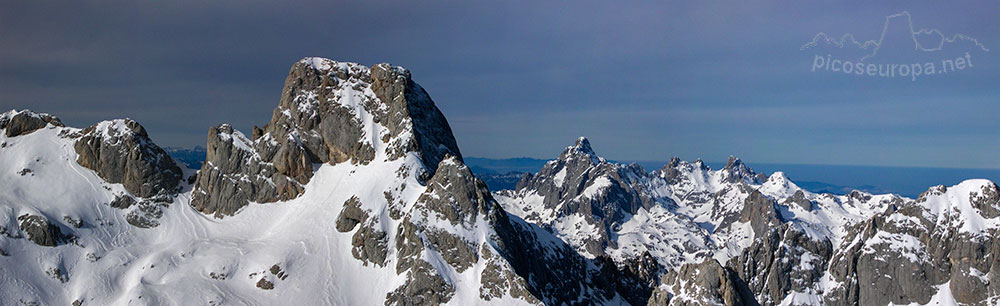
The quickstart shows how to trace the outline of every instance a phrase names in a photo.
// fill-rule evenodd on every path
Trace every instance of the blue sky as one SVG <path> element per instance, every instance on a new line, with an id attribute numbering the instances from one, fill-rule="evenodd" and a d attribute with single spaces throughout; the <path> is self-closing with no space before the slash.
<path id="1" fill-rule="evenodd" d="M 388 62 L 410 68 L 416 81 L 426 88 L 448 118 L 464 155 L 499 158 L 521 156 L 549 158 L 584 134 L 601 154 L 616 160 L 665 160 L 672 156 L 718 161 L 735 154 L 750 162 L 980 168 L 999 168 L 1000 62 L 999 2 L 987 1 L 952 3 L 910 1 L 738 3 L 720 2 L 518 2 L 484 3 L 455 1 L 422 3 L 318 1 L 275 3 L 271 1 L 178 1 L 150 4 L 121 1 L 47 3 L 3 1 L 0 8 L 0 108 L 28 108 L 55 114 L 71 125 L 84 126 L 103 119 L 130 117 L 141 122 L 160 145 L 188 147 L 204 143 L 207 127 L 228 122 L 243 130 L 269 120 L 290 64 L 307 55 L 366 64 Z M 916 27 L 972 36 L 991 50 L 972 50 L 973 66 L 961 71 L 916 79 L 857 76 L 810 69 L 817 53 L 849 58 L 852 52 L 833 48 L 799 49 L 819 31 L 838 37 L 849 32 L 860 40 L 878 39 L 887 16 L 908 10 Z M 871 62 L 937 61 L 971 48 L 958 44 L 952 49 L 915 55 L 887 46 Z"/>

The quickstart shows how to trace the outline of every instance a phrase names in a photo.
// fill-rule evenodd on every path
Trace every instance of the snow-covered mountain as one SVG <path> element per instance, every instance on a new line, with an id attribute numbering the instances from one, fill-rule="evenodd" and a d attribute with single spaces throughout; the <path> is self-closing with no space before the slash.
<path id="1" fill-rule="evenodd" d="M 1000 225 L 1000 196 L 994 183 L 986 180 L 969 180 L 953 187 L 935 186 L 916 200 L 889 194 L 876 195 L 855 191 L 845 195 L 817 194 L 801 189 L 779 171 L 768 176 L 754 171 L 737 158 L 731 157 L 722 169 L 712 170 L 699 160 L 691 163 L 674 158 L 662 168 L 648 173 L 636 165 L 613 164 L 595 154 L 588 140 L 582 137 L 536 174 L 525 175 L 514 190 L 496 191 L 496 197 L 509 212 L 545 228 L 574 247 L 583 257 L 610 257 L 622 269 L 629 270 L 635 263 L 654 258 L 661 270 L 648 304 L 695 305 L 861 305 L 996 304 L 999 300 L 991 281 L 994 258 L 1000 255 L 993 238 Z"/>
<path id="2" fill-rule="evenodd" d="M 178 165 L 150 140 L 139 123 L 125 119 L 100 122 L 83 130 L 64 126 L 54 116 L 15 110 L 0 116 L 0 181 L 5 188 L 0 194 L 0 261 L 0 300 L 27 304 L 144 305 L 319 304 L 342 305 L 403 304 L 529 304 L 580 301 L 621 304 L 625 298 L 613 284 L 628 279 L 606 264 L 582 256 L 550 233 L 505 212 L 482 183 L 466 167 L 446 121 L 426 93 L 403 68 L 382 64 L 371 67 L 307 57 L 293 66 L 271 122 L 248 136 L 225 124 L 209 129 L 207 161 L 198 173 Z"/>
<path id="3" fill-rule="evenodd" d="M 733 157 L 719 170 L 675 159 L 653 172 L 605 160 L 582 137 L 537 173 L 524 175 L 514 190 L 491 192 L 467 167 L 445 117 L 406 69 L 385 64 L 368 66 L 307 57 L 292 66 L 271 121 L 244 134 L 226 123 L 208 129 L 205 162 L 197 171 L 175 161 L 153 141 L 140 124 L 128 119 L 103 121 L 82 129 L 64 126 L 54 115 L 14 110 L 0 116 L 0 304 L 70 305 L 422 305 L 426 304 L 793 305 L 809 304 L 862 305 L 957 303 L 985 305 L 999 302 L 1000 245 L 994 239 L 1000 224 L 1000 193 L 992 182 L 974 179 L 952 187 L 936 186 L 917 199 L 855 192 L 844 195 L 818 194 L 801 189 L 780 172 L 765 176 Z"/>

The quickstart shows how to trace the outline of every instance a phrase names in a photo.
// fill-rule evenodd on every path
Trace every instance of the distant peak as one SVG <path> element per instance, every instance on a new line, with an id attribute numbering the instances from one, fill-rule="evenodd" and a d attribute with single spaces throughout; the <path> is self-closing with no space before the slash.
<path id="1" fill-rule="evenodd" d="M 725 181 L 734 183 L 740 181 L 751 183 L 759 183 L 763 180 L 768 178 L 766 177 L 759 176 L 755 171 L 750 168 L 737 157 L 731 155 L 728 159 L 726 164 L 722 170 L 725 175 Z"/>
<path id="2" fill-rule="evenodd" d="M 563 160 L 573 159 L 579 157 L 583 157 L 590 160 L 593 165 L 599 163 L 604 160 L 598 156 L 593 150 L 589 141 L 586 137 L 579 137 L 573 146 L 566 147 L 559 158 Z"/>
<path id="3" fill-rule="evenodd" d="M 573 146 L 567 147 L 563 154 L 564 156 L 568 154 L 573 155 L 584 155 L 588 156 L 592 158 L 597 158 L 597 154 L 593 150 L 589 141 L 586 137 L 579 137 Z"/>
<path id="4" fill-rule="evenodd" d="M 575 144 L 572 148 L 578 151 L 583 153 L 592 154 L 594 153 L 591 146 L 589 140 L 585 137 L 580 136 L 576 141 Z"/>
<path id="5" fill-rule="evenodd" d="M 785 173 L 781 171 L 777 171 L 772 174 L 768 179 L 769 180 L 778 182 L 789 181 L 789 180 L 785 174 Z"/>
<path id="6" fill-rule="evenodd" d="M 779 186 L 787 188 L 798 189 L 798 186 L 793 183 L 786 175 L 783 171 L 778 171 L 773 173 L 764 180 L 764 183 L 772 185 Z"/>
<path id="7" fill-rule="evenodd" d="M 745 166 L 741 160 L 737 157 L 730 155 L 724 167 L 724 169 L 735 169 L 741 166 Z"/>
<path id="8" fill-rule="evenodd" d="M 699 158 L 694 161 L 693 165 L 698 168 L 702 170 L 710 170 L 708 166 L 706 165 L 702 159 Z"/>

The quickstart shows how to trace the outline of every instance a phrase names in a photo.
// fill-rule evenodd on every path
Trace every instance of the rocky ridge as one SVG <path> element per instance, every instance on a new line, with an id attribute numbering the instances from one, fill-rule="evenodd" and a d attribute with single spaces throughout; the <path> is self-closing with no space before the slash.
<path id="1" fill-rule="evenodd" d="M 712 170 L 699 160 L 691 163 L 674 158 L 663 168 L 650 172 L 625 170 L 636 166 L 610 163 L 591 153 L 581 160 L 576 152 L 594 152 L 583 137 L 535 174 L 525 175 L 515 191 L 496 191 L 496 196 L 510 212 L 534 222 L 573 245 L 580 254 L 591 257 L 608 254 L 620 268 L 651 254 L 659 265 L 657 285 L 651 287 L 649 305 L 817 305 L 926 304 L 947 297 L 966 304 L 990 304 L 997 299 L 991 284 L 992 235 L 998 227 L 996 186 L 991 182 L 971 180 L 951 188 L 935 187 L 916 200 L 892 195 L 876 195 L 855 191 L 845 195 L 817 194 L 799 188 L 780 171 L 769 176 L 757 173 L 733 156 L 721 170 Z M 598 202 L 621 211 L 620 218 L 606 224 L 586 215 L 607 216 L 579 204 L 579 191 L 590 188 L 593 194 L 616 194 Z M 656 248 L 663 245 L 675 245 L 673 252 Z M 618 190 L 631 190 L 636 195 L 622 196 Z M 906 285 L 892 280 L 906 278 Z M 676 254 L 699 254 L 695 256 L 680 256 Z M 572 181 L 570 189 L 562 185 Z M 629 202 L 622 199 L 644 199 Z"/>
<path id="2" fill-rule="evenodd" d="M 321 58 L 306 58 L 293 65 L 286 80 L 278 107 L 273 112 L 271 121 L 262 128 L 254 127 L 250 138 L 224 124 L 209 130 L 206 162 L 196 181 L 192 204 L 200 211 L 220 216 L 231 215 L 250 202 L 265 203 L 292 199 L 300 195 L 313 174 L 313 165 L 319 163 L 335 164 L 349 161 L 354 164 L 367 164 L 375 160 L 396 160 L 411 152 L 418 154 L 427 172 L 418 174 L 423 179 L 430 177 L 441 160 L 448 154 L 462 158 L 447 122 L 423 88 L 411 80 L 409 70 L 384 63 L 368 67 L 353 63 L 343 63 Z"/>

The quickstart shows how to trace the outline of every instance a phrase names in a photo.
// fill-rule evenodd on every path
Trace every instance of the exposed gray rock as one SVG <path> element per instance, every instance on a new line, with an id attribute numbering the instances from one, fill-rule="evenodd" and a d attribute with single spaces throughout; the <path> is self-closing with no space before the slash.
<path id="1" fill-rule="evenodd" d="M 752 295 L 744 300 L 752 300 L 763 305 L 777 305 L 789 294 L 793 292 L 816 294 L 822 291 L 818 284 L 826 269 L 827 264 L 833 252 L 832 244 L 827 240 L 816 240 L 810 237 L 795 224 L 786 223 L 767 231 L 750 246 L 743 250 L 739 256 L 730 259 L 727 266 L 735 272 L 740 281 Z"/>
<path id="2" fill-rule="evenodd" d="M 647 305 L 725 305 L 745 305 L 753 303 L 745 303 L 737 285 L 737 278 L 734 273 L 721 265 L 718 261 L 709 258 L 698 264 L 686 264 L 676 271 L 671 271 L 664 275 L 661 281 L 661 287 L 654 292 L 648 301 Z M 678 296 L 684 298 L 673 298 Z"/>
<path id="3" fill-rule="evenodd" d="M 734 156 L 730 156 L 728 159 L 726 164 L 722 170 L 724 181 L 732 183 L 743 182 L 755 184 L 758 184 L 766 180 L 766 176 L 761 177 L 764 174 L 759 174 L 755 172 L 745 164 L 738 158 Z"/>
<path id="4" fill-rule="evenodd" d="M 25 214 L 18 217 L 19 225 L 20 229 L 29 240 L 38 245 L 53 247 L 63 242 L 66 238 L 62 233 L 59 227 L 51 222 L 44 216 Z"/>
<path id="5" fill-rule="evenodd" d="M 37 113 L 27 110 L 19 111 L 13 110 L 0 115 L 0 129 L 5 130 L 6 137 L 14 137 L 29 134 L 50 124 L 54 126 L 60 127 L 64 126 L 59 119 L 51 115 L 43 113 Z"/>
<path id="6" fill-rule="evenodd" d="M 422 260 L 418 260 L 414 266 L 410 268 L 407 282 L 403 285 L 391 292 L 387 294 L 384 305 L 437 305 L 446 303 L 451 299 L 455 292 L 454 286 L 445 281 L 440 275 L 436 274 L 430 264 Z"/>
<path id="7" fill-rule="evenodd" d="M 981 190 L 977 193 L 970 195 L 970 202 L 973 207 L 977 209 L 979 214 L 986 218 L 994 218 L 1000 216 L 1000 191 L 995 183 L 990 182 L 989 184 L 982 186 Z"/>
<path id="8" fill-rule="evenodd" d="M 353 196 L 346 201 L 336 223 L 336 229 L 341 232 L 348 232 L 354 229 L 356 225 L 368 219 L 368 214 L 360 208 L 361 203 L 359 197 Z"/>
<path id="9" fill-rule="evenodd" d="M 829 266 L 834 280 L 844 285 L 824 294 L 825 301 L 830 305 L 926 304 L 937 291 L 937 286 L 948 283 L 953 297 L 958 303 L 974 305 L 989 305 L 999 301 L 996 279 L 1000 249 L 997 245 L 997 231 L 992 229 L 981 233 L 962 231 L 960 226 L 965 222 L 963 213 L 974 213 L 947 207 L 943 209 L 924 206 L 929 197 L 942 195 L 948 191 L 943 185 L 930 189 L 915 200 L 875 216 L 850 228 L 843 246 L 835 253 Z M 969 195 L 969 202 L 982 217 L 993 215 L 996 207 L 996 184 L 988 183 Z"/>
<path id="10" fill-rule="evenodd" d="M 295 198 L 303 191 L 301 183 L 290 177 L 278 172 L 274 163 L 264 161 L 259 152 L 271 152 L 270 156 L 275 156 L 280 148 L 267 141 L 259 141 L 256 150 L 250 147 L 251 143 L 240 133 L 227 124 L 209 129 L 206 162 L 199 171 L 192 196 L 191 205 L 197 210 L 218 216 L 231 215 L 251 201 L 264 203 Z"/>
<path id="11" fill-rule="evenodd" d="M 677 157 L 672 157 L 668 163 L 664 167 L 659 170 L 659 176 L 663 178 L 670 184 L 676 184 L 680 181 L 681 171 L 677 168 L 680 164 L 681 160 Z"/>
<path id="12" fill-rule="evenodd" d="M 75 228 L 81 228 L 83 225 L 82 219 L 76 218 L 74 218 L 70 216 L 64 216 L 63 219 L 66 223 L 74 227 Z"/>
<path id="13" fill-rule="evenodd" d="M 282 269 L 279 264 L 273 264 L 268 270 L 271 274 L 275 276 L 277 280 L 286 280 L 289 275 L 283 270 Z"/>
<path id="14" fill-rule="evenodd" d="M 479 259 L 475 245 L 457 236 L 444 231 L 432 231 L 425 234 L 428 241 L 449 265 L 455 267 L 456 271 L 460 273 L 474 265 Z"/>
<path id="15" fill-rule="evenodd" d="M 407 273 L 407 283 L 389 295 L 389 303 L 408 303 L 417 301 L 406 297 L 408 293 L 418 295 L 420 301 L 446 301 L 451 298 L 450 286 L 434 270 L 423 268 L 428 264 L 420 255 L 426 250 L 434 250 L 448 264 L 460 272 L 485 261 L 486 268 L 480 274 L 483 287 L 479 296 L 489 299 L 507 294 L 530 301 L 550 304 L 571 303 L 575 301 L 606 301 L 618 295 L 630 295 L 630 291 L 619 290 L 618 284 L 636 284 L 642 282 L 637 275 L 646 274 L 646 266 L 638 266 L 629 273 L 620 273 L 614 266 L 587 259 L 547 231 L 510 215 L 494 200 L 483 182 L 472 175 L 468 167 L 455 157 L 447 157 L 438 164 L 436 173 L 427 180 L 427 189 L 400 224 L 395 239 L 397 273 Z M 491 243 L 478 245 L 424 222 L 424 218 L 433 218 L 450 223 L 453 227 L 471 229 L 482 224 L 475 220 L 483 218 L 496 234 L 490 237 Z M 649 289 L 639 294 L 648 296 Z"/>
<path id="16" fill-rule="evenodd" d="M 120 209 L 126 209 L 130 207 L 136 203 L 136 201 L 131 195 L 121 194 L 116 196 L 114 200 L 113 200 L 108 204 L 112 207 Z"/>
<path id="17" fill-rule="evenodd" d="M 655 287 L 660 283 L 660 276 L 663 271 L 658 262 L 647 251 L 639 257 L 627 260 L 620 265 L 616 264 L 611 258 L 604 256 L 599 257 L 595 260 L 601 268 L 601 276 L 605 279 L 610 281 L 613 288 L 617 292 L 630 304 L 635 305 L 639 305 L 646 304 L 650 299 Z"/>
<path id="18" fill-rule="evenodd" d="M 274 284 L 270 281 L 269 281 L 265 278 L 261 278 L 256 284 L 257 287 L 264 290 L 270 290 L 274 289 Z"/>
<path id="19" fill-rule="evenodd" d="M 180 170 L 168 154 L 150 140 L 143 127 L 136 122 L 129 119 L 120 119 L 116 120 L 100 122 L 81 131 L 80 138 L 74 143 L 74 148 L 78 155 L 77 163 L 96 172 L 101 178 L 110 183 L 121 183 L 132 194 L 139 197 L 150 197 L 155 195 L 176 193 L 182 175 Z"/>
<path id="20" fill-rule="evenodd" d="M 367 222 L 357 231 L 352 238 L 352 244 L 353 246 L 352 253 L 354 257 L 360 260 L 366 265 L 372 263 L 378 266 L 385 266 L 388 248 L 388 238 L 386 233 L 380 229 L 375 227 L 374 222 Z"/>
<path id="21" fill-rule="evenodd" d="M 455 225 L 473 223 L 477 217 L 488 212 L 497 203 L 492 203 L 492 197 L 484 183 L 475 177 L 469 169 L 456 157 L 450 156 L 441 162 L 436 173 L 427 182 L 428 190 L 418 198 L 417 203 L 423 207 Z"/>
<path id="22" fill-rule="evenodd" d="M 579 247 L 594 255 L 604 255 L 607 248 L 616 248 L 617 244 L 611 233 L 615 232 L 615 227 L 625 222 L 627 217 L 634 215 L 641 208 L 649 209 L 658 204 L 643 185 L 634 183 L 636 179 L 648 175 L 641 167 L 635 164 L 621 165 L 609 162 L 597 156 L 586 138 L 580 137 L 573 146 L 568 147 L 563 151 L 558 159 L 548 163 L 535 175 L 525 175 L 510 194 L 515 196 L 531 193 L 544 197 L 543 206 L 550 215 L 526 215 L 525 220 L 544 224 L 543 220 L 554 220 L 558 218 L 576 214 L 581 216 L 586 222 L 597 226 L 598 232 Z M 588 189 L 597 189 L 597 193 L 585 194 Z M 659 199 L 664 202 L 670 199 Z"/>
<path id="23" fill-rule="evenodd" d="M 793 204 L 797 205 L 803 209 L 807 211 L 811 211 L 813 207 L 812 201 L 806 198 L 804 192 L 801 190 L 797 190 L 793 195 L 785 200 L 785 204 Z"/>
<path id="24" fill-rule="evenodd" d="M 69 275 L 67 274 L 65 270 L 59 267 L 49 267 L 46 271 L 46 275 L 47 275 L 52 278 L 61 282 L 61 283 L 65 283 L 69 281 Z"/>
<path id="25" fill-rule="evenodd" d="M 386 304 L 441 303 L 448 301 L 454 293 L 453 285 L 445 281 L 420 255 L 426 249 L 432 249 L 438 252 L 446 262 L 460 272 L 470 267 L 478 261 L 477 247 L 458 237 L 420 222 L 414 223 L 411 217 L 405 217 L 400 224 L 396 238 L 397 260 L 396 271 L 401 274 L 407 273 L 407 282 L 387 296 Z M 440 162 L 434 175 L 427 182 L 428 189 L 419 197 L 411 213 L 437 217 L 463 227 L 472 228 L 478 216 L 492 212 L 498 208 L 483 183 L 472 175 L 470 170 L 456 157 L 448 157 Z"/>
<path id="26" fill-rule="evenodd" d="M 167 203 L 148 200 L 143 200 L 136 205 L 134 209 L 130 210 L 126 215 L 126 221 L 131 225 L 142 228 L 151 228 L 160 225 L 158 220 L 163 214 L 162 210 L 167 204 Z"/>
<path id="27" fill-rule="evenodd" d="M 520 277 L 504 263 L 504 259 L 496 255 L 487 249 L 485 244 L 480 248 L 482 257 L 486 260 L 486 264 L 480 276 L 480 281 L 482 285 L 480 292 L 480 296 L 484 301 L 489 301 L 495 298 L 500 298 L 509 293 L 512 297 L 534 304 L 542 304 L 528 289 L 528 285 L 525 279 Z"/>
<path id="28" fill-rule="evenodd" d="M 251 141 L 227 125 L 210 129 L 207 146 L 208 154 L 205 165 L 196 179 L 192 205 L 200 211 L 218 216 L 231 215 L 250 202 L 266 203 L 295 198 L 303 192 L 303 187 L 311 178 L 314 164 L 349 162 L 366 165 L 376 157 L 374 144 L 379 141 L 387 144 L 386 155 L 389 160 L 398 159 L 411 152 L 418 154 L 429 172 L 422 179 L 429 177 L 447 153 L 462 159 L 448 123 L 424 90 L 411 80 L 409 72 L 402 68 L 383 64 L 367 67 L 352 63 L 340 63 L 324 59 L 306 58 L 293 65 L 286 80 L 278 106 L 274 111 L 270 122 L 261 128 L 254 127 Z M 366 124 L 363 117 L 386 128 L 387 132 L 376 135 L 369 134 L 378 130 Z M 364 94 L 367 88 L 372 94 Z"/>
<path id="29" fill-rule="evenodd" d="M 771 199 L 765 196 L 755 189 L 750 194 L 744 201 L 740 217 L 740 222 L 748 222 L 750 223 L 756 237 L 762 237 L 772 228 L 782 223 L 781 215 L 777 213 L 775 207 L 776 203 Z"/>

